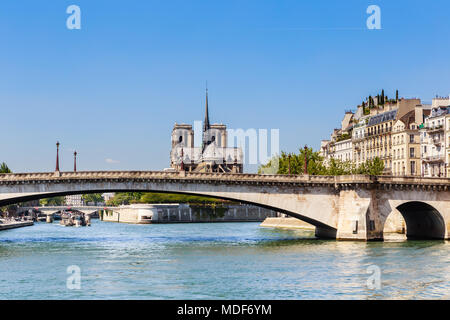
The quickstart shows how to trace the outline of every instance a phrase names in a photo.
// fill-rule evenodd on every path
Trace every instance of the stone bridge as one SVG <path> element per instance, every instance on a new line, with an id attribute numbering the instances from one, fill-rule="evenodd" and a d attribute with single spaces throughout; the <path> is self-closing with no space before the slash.
<path id="1" fill-rule="evenodd" d="M 327 176 L 311 176 L 203 173 L 140 171 L 102 171 L 98 172 L 65 172 L 0 174 L 0 206 L 25 201 L 48 197 L 85 193 L 122 192 L 156 192 L 177 193 L 207 196 L 257 205 L 288 214 L 316 226 L 316 236 L 352 240 L 383 240 L 383 229 L 389 214 L 399 211 L 405 219 L 407 237 L 446 239 L 450 238 L 450 178 L 433 178 L 370 176 L 359 175 L 331 177 Z"/>
<path id="2" fill-rule="evenodd" d="M 75 210 L 85 214 L 92 214 L 98 211 L 103 210 L 108 210 L 115 211 L 119 209 L 120 208 L 115 207 L 101 206 L 39 206 L 35 207 L 20 207 L 17 212 L 20 213 L 26 212 L 31 209 L 39 210 L 42 214 L 48 215 L 52 215 L 58 212 L 70 209 L 71 210 Z"/>

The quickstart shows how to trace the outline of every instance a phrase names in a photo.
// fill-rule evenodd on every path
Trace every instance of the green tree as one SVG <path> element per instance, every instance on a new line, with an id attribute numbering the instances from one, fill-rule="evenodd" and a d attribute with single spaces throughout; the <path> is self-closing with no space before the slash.
<path id="1" fill-rule="evenodd" d="M 326 175 L 333 176 L 357 174 L 374 175 L 382 175 L 384 168 L 384 164 L 382 160 L 378 158 L 366 161 L 357 168 L 351 161 L 343 161 L 333 158 L 329 159 L 325 165 L 323 157 L 320 156 L 318 152 L 315 152 L 309 147 L 305 153 L 305 149 L 301 149 L 299 154 L 281 152 L 281 156 L 272 158 L 267 164 L 259 167 L 258 173 L 264 173 L 267 167 L 278 168 L 277 174 L 289 174 L 289 155 L 290 157 L 291 174 L 300 175 L 304 173 L 304 158 L 306 153 L 308 161 L 308 166 L 307 170 L 309 175 Z"/>
<path id="2" fill-rule="evenodd" d="M 0 164 L 0 174 L 5 173 L 12 173 L 12 172 L 9 168 L 5 162 L 2 162 L 1 166 Z"/>
<path id="3" fill-rule="evenodd" d="M 374 106 L 374 101 L 372 97 L 373 96 L 369 96 L 369 108 L 373 108 Z"/>
<path id="4" fill-rule="evenodd" d="M 280 156 L 273 157 L 266 165 L 261 165 L 258 169 L 258 173 L 265 173 L 265 169 L 277 167 L 279 169 L 275 172 L 278 174 L 289 174 L 289 163 L 291 168 L 290 172 L 293 174 L 299 175 L 304 173 L 305 159 L 305 155 L 307 158 L 307 170 L 308 174 L 313 175 L 320 175 L 325 173 L 326 169 L 323 163 L 323 159 L 318 152 L 314 152 L 312 148 L 308 148 L 306 149 L 302 148 L 299 150 L 300 154 L 282 152 Z"/>
<path id="5" fill-rule="evenodd" d="M 183 194 L 157 193 L 142 193 L 138 192 L 136 193 L 116 193 L 114 197 L 110 199 L 106 204 L 112 206 L 126 205 L 136 203 L 196 203 L 200 204 L 209 203 L 211 204 L 216 203 L 221 203 L 225 200 L 216 199 L 207 197 L 187 195 Z"/>
<path id="6" fill-rule="evenodd" d="M 92 202 L 95 203 L 99 203 L 104 202 L 104 200 L 101 194 L 97 193 L 92 193 L 90 194 L 86 194 L 82 195 L 82 200 L 83 200 L 85 204 Z"/>
<path id="7" fill-rule="evenodd" d="M 223 200 L 206 197 L 198 196 L 194 196 L 182 194 L 178 194 L 156 193 L 144 193 L 140 199 L 139 203 L 192 203 L 196 204 L 209 203 L 221 203 L 225 201 Z"/>
<path id="8" fill-rule="evenodd" d="M 396 102 L 398 102 L 399 98 L 399 92 L 400 91 L 396 90 Z"/>
<path id="9" fill-rule="evenodd" d="M 62 196 L 58 196 L 60 197 L 55 197 L 40 199 L 40 205 L 45 206 L 60 206 L 65 204 L 65 198 Z"/>
<path id="10" fill-rule="evenodd" d="M 352 165 L 349 161 L 342 161 L 338 159 L 332 158 L 331 158 L 328 163 L 326 170 L 326 175 L 334 176 L 345 175 L 349 175 L 353 173 L 354 169 Z"/>
<path id="11" fill-rule="evenodd" d="M 356 173 L 360 174 L 373 175 L 380 175 L 383 173 L 384 167 L 384 162 L 379 158 L 377 157 L 372 160 L 369 160 L 362 164 L 360 166 L 356 171 Z"/>
<path id="12" fill-rule="evenodd" d="M 116 193 L 114 197 L 110 199 L 107 203 L 109 205 L 116 206 L 123 205 L 127 205 L 133 203 L 139 203 L 139 201 L 143 193 L 141 192 L 124 192 L 120 193 Z"/>

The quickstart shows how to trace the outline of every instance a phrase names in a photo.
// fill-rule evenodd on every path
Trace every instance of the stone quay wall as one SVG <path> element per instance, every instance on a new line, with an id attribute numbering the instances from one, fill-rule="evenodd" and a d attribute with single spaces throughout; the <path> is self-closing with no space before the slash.
<path id="1" fill-rule="evenodd" d="M 131 223 L 143 224 L 156 223 L 164 223 L 217 222 L 262 222 L 268 217 L 276 217 L 278 212 L 257 206 L 247 205 L 221 205 L 211 206 L 178 204 L 149 204 L 147 205 L 138 205 L 122 206 L 113 211 L 108 210 L 101 215 L 101 219 L 105 221 Z"/>

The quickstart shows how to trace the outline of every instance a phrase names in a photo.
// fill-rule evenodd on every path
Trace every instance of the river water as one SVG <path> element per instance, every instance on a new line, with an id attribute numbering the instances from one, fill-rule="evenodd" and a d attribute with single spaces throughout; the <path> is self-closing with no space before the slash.
<path id="1" fill-rule="evenodd" d="M 9 230 L 0 232 L 0 299 L 450 299 L 450 272 L 449 243 L 441 241 L 359 242 L 343 242 L 315 239 L 312 232 L 261 228 L 258 223 L 226 223 L 135 225 L 113 223 L 94 220 L 91 227 L 63 227 L 58 224 L 37 223 L 31 227 Z M 69 266 L 78 266 L 81 277 L 66 272 Z M 377 279 L 380 279 L 380 288 L 376 289 Z"/>

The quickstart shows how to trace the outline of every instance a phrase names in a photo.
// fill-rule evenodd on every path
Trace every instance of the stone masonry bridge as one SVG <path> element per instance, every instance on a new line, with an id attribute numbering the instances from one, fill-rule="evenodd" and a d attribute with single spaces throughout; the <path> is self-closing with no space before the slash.
<path id="1" fill-rule="evenodd" d="M 108 210 L 115 211 L 119 209 L 118 207 L 102 206 L 69 206 L 49 206 L 27 207 L 20 207 L 17 212 L 22 213 L 26 212 L 30 210 L 39 210 L 43 214 L 48 215 L 52 215 L 58 212 L 69 210 L 74 210 L 82 213 L 87 215 L 91 215 L 99 211 L 104 210 Z"/>
<path id="2" fill-rule="evenodd" d="M 405 217 L 407 237 L 446 239 L 450 238 L 450 179 L 442 178 L 429 178 L 374 176 L 359 175 L 330 177 L 326 176 L 310 176 L 202 173 L 142 171 L 102 171 L 98 172 L 65 172 L 0 174 L 0 206 L 42 198 L 84 193 L 123 192 L 165 192 L 207 196 L 257 205 L 288 214 L 316 226 L 316 236 L 352 240 L 383 240 L 383 229 L 388 216 L 397 210 Z"/>

